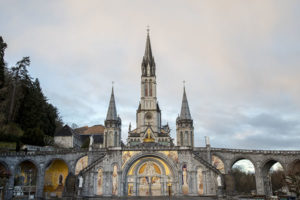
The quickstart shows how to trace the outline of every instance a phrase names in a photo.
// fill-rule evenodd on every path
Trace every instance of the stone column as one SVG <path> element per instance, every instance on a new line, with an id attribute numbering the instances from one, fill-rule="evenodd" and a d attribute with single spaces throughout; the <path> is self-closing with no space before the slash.
<path id="1" fill-rule="evenodd" d="M 118 189 L 117 187 L 118 192 L 117 196 L 122 196 L 122 194 L 123 188 L 122 190 L 123 185 L 121 181 L 122 181 L 122 172 L 118 170 L 117 175 L 118 173 L 118 187 L 117 185 Z"/>
<path id="2" fill-rule="evenodd" d="M 261 169 L 257 168 L 255 170 L 256 189 L 256 191 L 258 195 L 265 195 L 264 186 L 263 175 L 261 171 Z"/>
<path id="3" fill-rule="evenodd" d="M 112 172 L 103 171 L 103 180 L 105 180 L 105 183 L 103 185 L 103 196 L 111 196 L 112 191 L 111 184 L 111 178 Z"/>
<path id="4" fill-rule="evenodd" d="M 202 172 L 203 180 L 203 194 L 206 195 L 208 194 L 207 188 L 207 184 L 208 180 L 207 181 L 206 171 L 203 170 Z"/>
<path id="5" fill-rule="evenodd" d="M 178 179 L 179 177 L 178 184 L 178 191 L 179 189 L 178 194 L 178 195 L 182 196 L 183 195 L 182 188 L 182 183 L 183 185 L 182 180 L 182 170 L 179 170 L 178 173 L 179 174 Z"/>
<path id="6" fill-rule="evenodd" d="M 44 183 L 45 175 L 45 170 L 44 163 L 43 163 L 39 165 L 41 166 L 40 167 L 39 172 L 37 177 L 36 192 L 36 197 L 41 198 L 43 198 Z"/>
<path id="7" fill-rule="evenodd" d="M 13 166 L 10 166 L 9 171 L 11 172 L 11 176 L 10 176 L 8 181 L 6 190 L 5 194 L 6 196 L 5 195 L 5 200 L 9 200 L 12 199 L 13 195 L 14 186 L 14 182 L 15 170 Z"/>
<path id="8" fill-rule="evenodd" d="M 189 194 L 193 195 L 193 196 L 197 195 L 196 190 L 196 185 L 197 185 L 195 181 L 196 181 L 197 178 L 196 173 L 195 171 L 190 171 L 189 186 Z"/>

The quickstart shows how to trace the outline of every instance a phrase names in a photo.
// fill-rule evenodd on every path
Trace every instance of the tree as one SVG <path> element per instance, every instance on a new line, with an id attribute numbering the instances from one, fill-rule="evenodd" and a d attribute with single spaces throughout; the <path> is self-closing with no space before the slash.
<path id="1" fill-rule="evenodd" d="M 9 109 L 8 116 L 8 122 L 13 121 L 14 117 L 14 111 L 16 111 L 15 107 L 16 103 L 16 97 L 18 82 L 21 78 L 26 82 L 30 82 L 30 78 L 28 74 L 27 67 L 28 66 L 30 65 L 30 61 L 29 57 L 23 57 L 23 59 L 17 62 L 16 67 L 12 67 L 13 83 L 13 87 L 11 96 Z"/>
<path id="2" fill-rule="evenodd" d="M 232 169 L 231 175 L 233 176 L 235 184 L 235 189 L 237 193 L 242 194 L 251 194 L 251 191 L 256 189 L 255 176 L 254 174 L 250 173 L 246 173 L 241 170 L 243 169 L 237 168 Z"/>
<path id="3" fill-rule="evenodd" d="M 2 89 L 4 85 L 5 81 L 5 67 L 4 54 L 6 47 L 7 49 L 7 44 L 4 42 L 2 37 L 0 35 L 0 89 Z"/>
<path id="4" fill-rule="evenodd" d="M 275 192 L 281 189 L 282 189 L 282 188 L 284 185 L 284 172 L 280 170 L 276 171 L 272 171 L 270 175 L 271 175 L 272 187 L 272 191 Z"/>

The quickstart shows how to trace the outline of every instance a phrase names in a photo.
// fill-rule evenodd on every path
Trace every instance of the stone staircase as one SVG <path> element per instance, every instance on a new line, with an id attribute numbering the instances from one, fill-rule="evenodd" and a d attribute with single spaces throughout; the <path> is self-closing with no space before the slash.
<path id="1" fill-rule="evenodd" d="M 85 168 L 81 170 L 79 174 L 82 174 L 83 175 L 93 168 L 93 167 L 102 161 L 106 155 L 106 153 L 101 153 L 99 157 L 89 165 Z"/>
<path id="2" fill-rule="evenodd" d="M 208 168 L 215 172 L 216 174 L 221 175 L 223 174 L 215 167 L 200 156 L 198 152 L 193 151 L 194 157 L 196 159 L 206 166 Z"/>

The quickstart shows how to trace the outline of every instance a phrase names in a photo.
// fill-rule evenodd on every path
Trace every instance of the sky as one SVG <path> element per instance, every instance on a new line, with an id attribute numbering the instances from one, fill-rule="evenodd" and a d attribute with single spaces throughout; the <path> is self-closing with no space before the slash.
<path id="1" fill-rule="evenodd" d="M 195 146 L 204 146 L 204 136 L 209 136 L 212 147 L 253 149 L 299 149 L 300 135 L 300 24 L 300 1 L 253 0 L 237 1 L 232 0 L 222 1 L 164 0 L 166 1 L 126 0 L 92 1 L 62 0 L 42 1 L 0 0 L 0 34 L 8 45 L 5 54 L 5 60 L 10 68 L 24 56 L 30 56 L 31 60 L 29 71 L 32 77 L 39 79 L 44 93 L 52 104 L 57 107 L 64 122 L 70 125 L 74 123 L 79 126 L 103 124 L 106 116 L 113 81 L 118 114 L 122 120 L 122 140 L 126 142 L 129 122 L 135 127 L 135 118 L 140 96 L 141 64 L 146 42 L 146 27 L 150 25 L 150 35 L 153 53 L 156 64 L 158 100 L 162 113 L 162 123 L 170 125 L 172 138 L 176 136 L 176 118 L 180 112 L 184 79 L 191 113 L 194 122 Z"/>

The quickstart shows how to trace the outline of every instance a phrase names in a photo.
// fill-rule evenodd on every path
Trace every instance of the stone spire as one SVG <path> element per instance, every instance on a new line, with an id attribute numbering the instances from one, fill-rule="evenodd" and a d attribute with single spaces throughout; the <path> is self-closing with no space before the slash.
<path id="1" fill-rule="evenodd" d="M 149 31 L 149 27 L 147 30 L 147 35 L 145 51 L 143 58 L 142 65 L 142 75 L 145 76 L 155 76 L 155 63 L 154 59 L 152 55 L 151 43 L 150 40 Z M 150 73 L 148 73 L 147 67 L 150 67 Z"/>
<path id="2" fill-rule="evenodd" d="M 152 56 L 152 52 L 150 39 L 149 32 L 147 34 L 146 46 L 145 50 L 144 59 L 149 59 L 150 61 L 153 57 Z"/>
<path id="3" fill-rule="evenodd" d="M 109 106 L 106 118 L 106 120 L 118 120 L 117 112 L 115 103 L 114 92 L 114 88 L 112 87 L 111 97 L 110 99 Z"/>
<path id="4" fill-rule="evenodd" d="M 191 120 L 192 118 L 190 112 L 188 103 L 186 95 L 185 86 L 184 88 L 183 97 L 182 101 L 181 112 L 179 117 L 181 118 L 179 119 L 186 119 Z"/>

